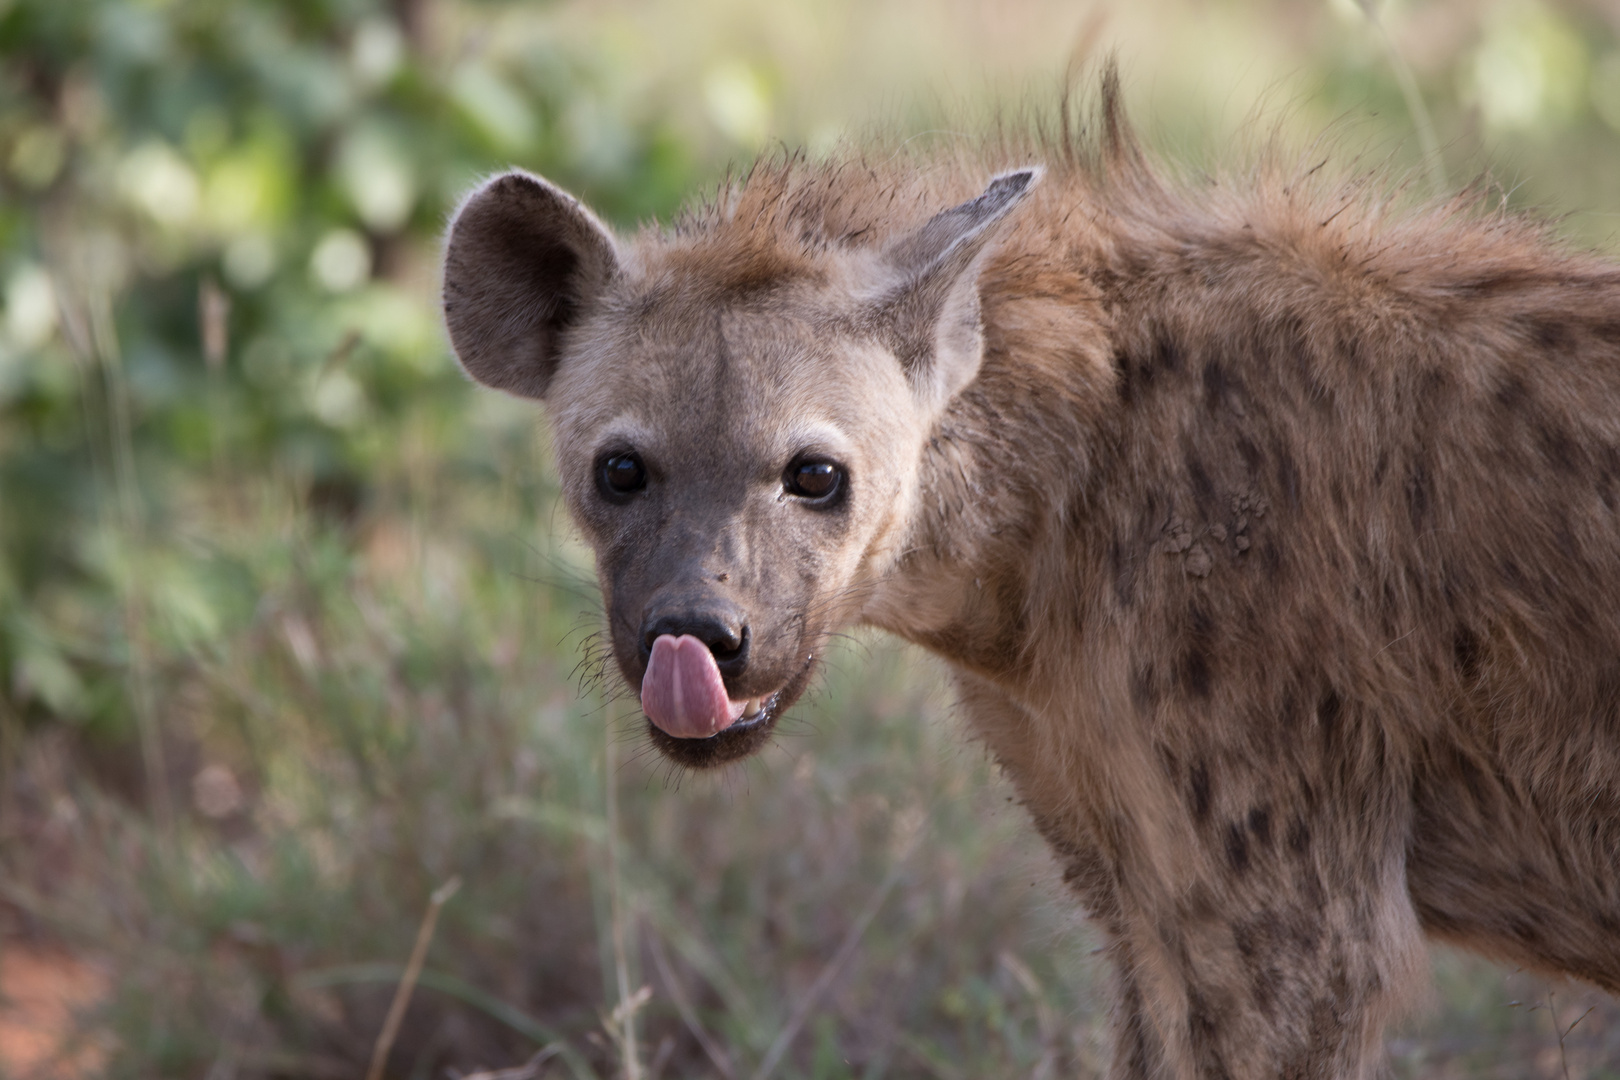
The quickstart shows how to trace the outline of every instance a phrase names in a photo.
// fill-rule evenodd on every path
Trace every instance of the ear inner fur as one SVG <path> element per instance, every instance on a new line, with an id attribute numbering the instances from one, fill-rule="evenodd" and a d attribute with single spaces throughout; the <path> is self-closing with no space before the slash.
<path id="1" fill-rule="evenodd" d="M 468 198 L 452 223 L 446 248 L 443 304 L 450 337 L 462 366 L 472 377 L 489 386 L 521 396 L 544 398 L 556 368 L 561 338 L 602 289 L 618 265 L 613 236 L 576 199 L 542 179 L 514 171 L 491 180 Z"/>
<path id="2" fill-rule="evenodd" d="M 981 262 L 1003 219 L 1027 197 L 1043 171 L 1033 166 L 997 175 L 980 196 L 939 213 L 917 229 L 888 246 L 883 258 L 901 280 L 876 304 L 872 317 L 882 341 L 893 351 L 919 394 L 935 408 L 942 407 L 977 371 L 982 348 L 978 279 Z"/>

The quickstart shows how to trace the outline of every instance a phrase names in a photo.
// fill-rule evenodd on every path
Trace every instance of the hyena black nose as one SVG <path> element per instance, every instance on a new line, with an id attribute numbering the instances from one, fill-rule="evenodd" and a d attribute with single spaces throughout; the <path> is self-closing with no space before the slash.
<path id="1" fill-rule="evenodd" d="M 657 638 L 666 634 L 677 637 L 684 635 L 696 637 L 709 648 L 723 676 L 736 677 L 746 668 L 750 641 L 750 631 L 739 612 L 723 610 L 705 610 L 662 613 L 651 616 L 644 622 L 641 644 L 643 658 L 648 657 Z"/>

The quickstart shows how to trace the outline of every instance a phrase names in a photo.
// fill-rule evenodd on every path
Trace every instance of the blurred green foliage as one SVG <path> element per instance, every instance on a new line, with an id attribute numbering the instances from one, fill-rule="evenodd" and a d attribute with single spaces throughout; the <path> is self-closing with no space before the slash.
<path id="1" fill-rule="evenodd" d="M 0 263 L 6 332 L 0 343 L 0 679 L 13 708 L 128 736 L 133 703 L 122 688 L 130 643 L 119 639 L 132 579 L 154 606 L 153 662 L 184 657 L 253 617 L 252 578 L 215 560 L 128 551 L 126 533 L 169 534 L 198 492 L 192 478 L 284 476 L 319 509 L 352 515 L 397 482 L 402 434 L 413 427 L 456 426 L 468 407 L 468 391 L 447 357 L 432 296 L 436 232 L 462 190 L 495 162 L 512 162 L 586 185 L 607 212 L 629 218 L 668 207 L 693 180 L 693 164 L 657 123 L 621 122 L 615 160 L 587 159 L 557 121 L 571 89 L 591 83 L 589 67 L 542 48 L 501 58 L 434 56 L 423 41 L 425 5 L 353 2 L 257 3 L 17 0 L 0 6 Z M 487 447 L 446 432 L 446 469 L 488 469 Z"/>
<path id="2" fill-rule="evenodd" d="M 1572 212 L 1567 229 L 1583 241 L 1610 244 L 1620 203 L 1620 20 L 1599 0 L 1405 0 L 1367 9 L 1353 0 L 1165 0 L 1077 5 L 1067 0 L 645 0 L 533 3 L 442 0 L 0 0 L 0 933 L 52 937 L 113 972 L 83 1041 L 112 1077 L 355 1075 L 366 1059 L 429 891 L 461 875 L 390 1069 L 402 1076 L 519 1062 L 542 1043 L 565 1048 L 552 1075 L 622 1074 L 632 1049 L 616 1007 L 646 982 L 639 1055 L 672 1075 L 749 1074 L 786 1039 L 777 1076 L 1066 1076 L 1100 1068 L 1105 993 L 1076 926 L 1040 846 L 978 753 L 961 749 L 931 667 L 906 650 L 857 641 L 765 759 L 717 780 L 669 776 L 641 756 L 633 712 L 600 676 L 590 569 L 565 531 L 534 410 L 468 386 L 446 351 L 435 298 L 439 227 L 475 178 L 515 164 L 559 180 L 623 228 L 659 216 L 780 136 L 818 154 L 867 125 L 947 142 L 996 100 L 1054 101 L 1065 70 L 1117 49 L 1148 142 L 1209 168 L 1278 125 L 1301 142 L 1333 130 L 1348 168 L 1385 168 L 1410 193 L 1493 169 L 1514 204 Z M 1550 1047 L 1551 1012 L 1506 1011 L 1500 975 L 1455 959 L 1442 968 L 1445 1005 L 1419 1038 L 1396 1043 L 1401 1075 L 1527 1075 Z M 1610 1011 L 1582 1021 L 1570 1060 L 1620 1071 L 1620 1023 Z M 844 971 L 827 968 L 847 940 L 859 945 Z"/>

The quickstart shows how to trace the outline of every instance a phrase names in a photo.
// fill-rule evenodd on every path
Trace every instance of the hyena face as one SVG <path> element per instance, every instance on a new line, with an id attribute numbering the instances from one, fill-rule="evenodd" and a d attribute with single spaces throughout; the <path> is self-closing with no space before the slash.
<path id="1" fill-rule="evenodd" d="M 714 240 L 650 237 L 623 245 L 572 198 L 539 178 L 512 172 L 473 193 L 452 225 L 447 247 L 444 295 L 449 335 L 466 370 L 485 384 L 547 402 L 568 509 L 596 553 L 614 655 L 627 684 L 638 689 L 655 744 L 682 765 L 714 766 L 762 747 L 782 712 L 805 690 L 828 635 L 856 618 L 903 547 L 924 444 L 942 408 L 977 372 L 980 356 L 977 265 L 996 224 L 1027 192 L 1036 175 L 1030 170 L 998 176 L 983 195 L 882 246 L 759 255 Z"/>

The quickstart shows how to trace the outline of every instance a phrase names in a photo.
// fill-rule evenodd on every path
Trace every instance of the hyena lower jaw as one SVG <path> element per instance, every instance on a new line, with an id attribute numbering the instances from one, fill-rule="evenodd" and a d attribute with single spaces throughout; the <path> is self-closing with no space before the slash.
<path id="1" fill-rule="evenodd" d="M 616 662 L 643 702 L 656 746 L 683 766 L 716 766 L 757 751 L 807 684 L 829 634 L 861 621 L 891 629 L 952 663 L 964 713 L 1006 772 L 1106 940 L 1116 974 L 1115 1077 L 1363 1077 L 1380 1073 L 1383 1026 L 1422 983 L 1424 935 L 1620 991 L 1620 269 L 1558 246 L 1535 224 L 1450 206 L 1400 210 L 1379 192 L 1273 164 L 1190 190 L 1160 180 L 1107 106 L 1098 147 L 998 139 L 983 160 L 763 164 L 672 229 L 619 239 L 564 191 L 524 173 L 496 177 L 469 196 L 452 225 L 444 265 L 446 322 L 462 365 L 484 384 L 546 402 L 567 507 L 596 555 Z"/>

